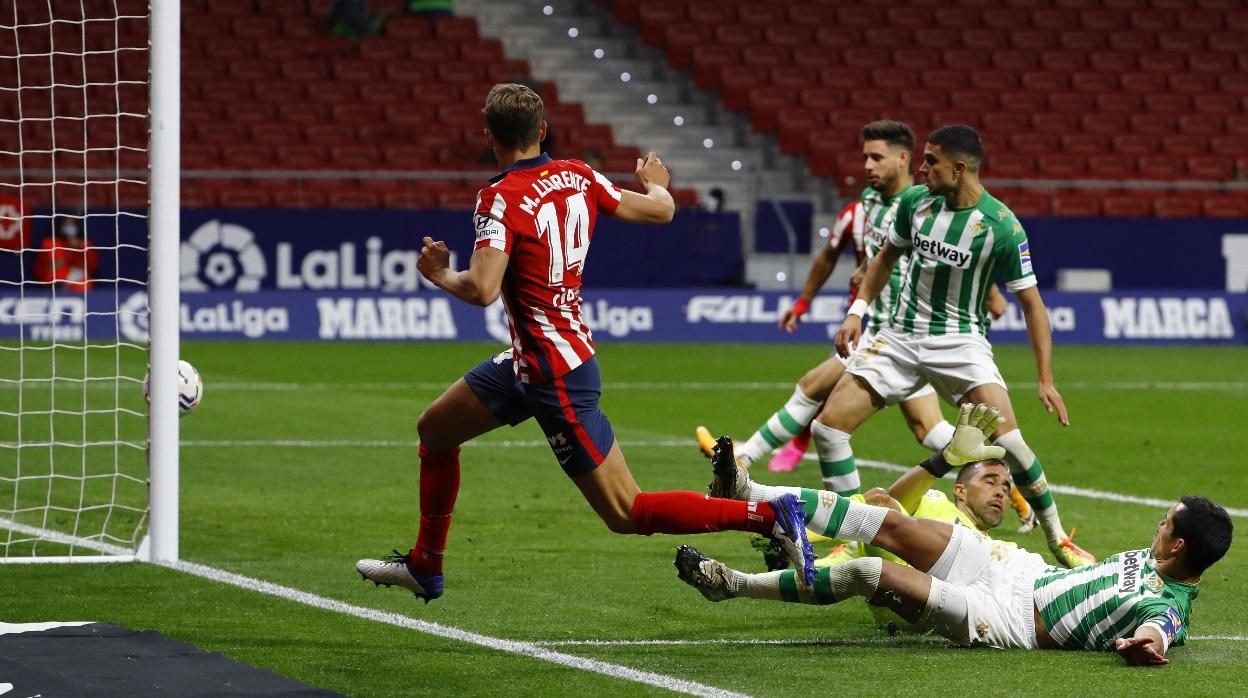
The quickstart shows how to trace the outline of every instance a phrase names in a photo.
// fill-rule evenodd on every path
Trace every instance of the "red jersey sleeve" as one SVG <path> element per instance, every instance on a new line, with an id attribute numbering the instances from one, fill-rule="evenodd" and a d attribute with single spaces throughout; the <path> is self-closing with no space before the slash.
<path id="1" fill-rule="evenodd" d="M 855 200 L 842 209 L 835 222 L 829 235 L 828 242 L 829 246 L 839 253 L 843 252 L 854 243 L 855 222 L 861 204 L 859 200 Z M 856 255 L 862 253 L 855 248 Z"/>
<path id="2" fill-rule="evenodd" d="M 473 218 L 475 237 L 474 250 L 484 247 L 490 247 L 511 255 L 514 234 L 503 224 L 507 203 L 501 193 L 490 187 L 479 192 Z"/>
<path id="3" fill-rule="evenodd" d="M 590 189 L 599 211 L 608 214 L 613 214 L 618 207 L 621 200 L 621 190 L 602 174 L 586 165 L 584 166 L 592 175 Z"/>

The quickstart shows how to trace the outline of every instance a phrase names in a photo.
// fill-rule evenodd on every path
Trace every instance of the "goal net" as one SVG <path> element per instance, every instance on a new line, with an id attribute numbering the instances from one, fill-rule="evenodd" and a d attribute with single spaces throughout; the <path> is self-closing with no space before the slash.
<path id="1" fill-rule="evenodd" d="M 160 370 L 149 335 L 149 263 L 155 280 L 154 237 L 149 244 L 149 227 L 159 210 L 148 178 L 157 116 L 149 113 L 153 93 L 154 16 L 145 0 L 0 0 L 0 561 L 99 561 L 153 557 L 142 546 L 150 526 L 149 411 L 142 385 L 150 364 Z M 153 391 L 172 384 L 162 371 L 153 370 Z M 171 408 L 166 400 L 153 400 L 150 418 Z M 173 140 L 173 204 L 176 208 L 176 144 Z M 153 0 L 154 7 L 172 4 L 167 0 Z M 173 424 L 176 468 L 176 408 Z M 175 30 L 173 70 L 177 70 Z M 177 236 L 175 207 L 172 235 Z"/>

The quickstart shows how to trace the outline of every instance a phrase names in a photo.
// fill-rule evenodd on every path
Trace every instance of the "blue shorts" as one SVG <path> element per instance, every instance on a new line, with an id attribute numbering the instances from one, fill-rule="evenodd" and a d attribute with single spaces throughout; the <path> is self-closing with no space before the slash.
<path id="1" fill-rule="evenodd" d="M 570 478 L 593 471 L 604 460 L 614 443 L 615 437 L 607 417 L 600 411 L 601 377 L 595 356 L 564 376 L 543 384 L 524 384 L 515 376 L 511 349 L 482 362 L 464 375 L 465 382 L 499 421 L 514 426 L 532 417 L 537 420 L 562 468 Z"/>

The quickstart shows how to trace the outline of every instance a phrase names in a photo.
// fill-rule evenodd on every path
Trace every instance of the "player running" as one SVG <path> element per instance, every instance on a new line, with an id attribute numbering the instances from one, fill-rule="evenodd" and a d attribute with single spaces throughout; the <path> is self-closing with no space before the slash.
<path id="1" fill-rule="evenodd" d="M 991 437 L 1003 449 L 1014 480 L 1035 511 L 1052 553 L 1066 567 L 1093 563 L 1096 558 L 1073 543 L 1063 527 L 1040 462 L 1021 436 L 1007 391 L 986 336 L 990 322 L 985 308 L 988 290 L 998 278 L 1015 294 L 1023 313 L 1036 362 L 1040 401 L 1066 425 L 1070 425 L 1066 407 L 1054 384 L 1049 319 L 1033 273 L 1027 238 L 1014 213 L 985 190 L 977 175 L 985 153 L 978 133 L 967 125 L 949 125 L 930 133 L 919 172 L 926 174 L 927 184 L 903 192 L 889 237 L 869 267 L 857 300 L 852 304 L 835 340 L 839 355 L 851 358 L 846 377 L 838 382 L 818 418 L 826 437 L 820 445 L 820 458 L 842 473 L 857 469 L 849 437 L 869 416 L 909 395 L 926 382 L 952 403 L 985 403 L 997 408 L 1005 419 Z M 869 343 L 861 342 L 863 315 L 882 292 L 904 252 L 911 251 L 901 270 L 902 282 L 886 321 Z"/>
<path id="2" fill-rule="evenodd" d="M 1163 666 L 1168 648 L 1186 642 L 1191 604 L 1197 596 L 1202 573 L 1224 556 L 1231 544 L 1233 525 L 1225 509 L 1205 497 L 1186 496 L 1168 510 L 1159 524 L 1150 548 L 1121 552 L 1091 566 L 1070 571 L 1050 566 L 1039 556 L 965 527 L 930 519 L 912 518 L 894 510 L 855 502 L 827 491 L 802 490 L 810 527 L 830 535 L 869 543 L 898 555 L 912 568 L 869 556 L 820 571 L 813 585 L 804 585 L 791 570 L 752 575 L 738 572 L 688 546 L 680 546 L 675 562 L 679 577 L 714 602 L 737 597 L 826 605 L 858 596 L 890 609 L 905 619 L 961 645 L 975 644 L 1001 648 L 1117 651 L 1129 665 Z M 1000 417 L 985 406 L 965 404 L 951 444 L 928 460 L 924 467 L 950 468 L 993 455 L 983 441 Z"/>
<path id="3" fill-rule="evenodd" d="M 420 417 L 420 526 L 415 546 L 406 554 L 397 553 L 388 560 L 361 559 L 356 566 L 364 578 L 382 584 L 403 586 L 427 602 L 443 594 L 442 560 L 460 480 L 459 445 L 506 424 L 514 426 L 534 416 L 543 430 L 557 461 L 612 532 L 641 534 L 743 530 L 773 536 L 808 579 L 814 579 L 813 552 L 805 536 L 800 505 L 791 494 L 764 504 L 715 499 L 693 492 L 641 493 L 630 472 L 606 416 L 599 410 L 600 376 L 590 331 L 581 318 L 581 278 L 599 212 L 630 221 L 661 225 L 671 220 L 675 208 L 667 187 L 671 175 L 653 152 L 638 160 L 636 172 L 646 194 L 623 191 L 579 160 L 553 160 L 538 148 L 546 129 L 541 98 L 528 87 L 502 83 L 489 90 L 485 108 L 486 137 L 503 171 L 479 192 L 474 218 L 476 244 L 467 271 L 451 271 L 447 246 L 426 236 L 418 264 L 420 272 L 438 287 L 466 302 L 485 307 L 501 296 L 510 324 L 513 348 L 478 364 L 435 400 Z"/>
<path id="4" fill-rule="evenodd" d="M 844 208 L 830 233 L 828 246 L 814 259 L 801 294 L 778 322 L 781 328 L 793 333 L 814 298 L 834 271 L 841 253 L 852 244 L 864 269 L 883 247 L 895 219 L 901 194 L 915 186 L 910 169 L 916 136 L 906 123 L 880 119 L 865 125 L 861 131 L 864 172 L 868 184 L 858 199 Z M 849 361 L 833 352 L 832 356 L 807 372 L 799 381 L 791 398 L 746 440 L 736 448 L 738 462 L 747 468 L 760 458 L 791 439 L 801 439 L 807 428 L 811 430 L 820 453 L 833 453 L 836 435 L 830 427 L 813 421 L 846 368 Z M 942 417 L 935 391 L 926 383 L 902 399 L 900 409 L 915 439 L 930 450 L 942 448 L 952 435 L 953 427 Z M 857 492 L 862 482 L 853 462 L 821 460 L 820 464 L 825 488 L 847 495 Z M 881 327 L 901 284 L 901 269 L 895 266 L 888 280 L 863 317 L 868 338 Z M 787 445 L 768 465 L 772 472 L 791 470 L 806 448 Z M 1023 524 L 1023 532 L 1030 530 L 1035 518 L 1022 496 L 1011 498 Z M 698 443 L 708 458 L 716 444 L 708 429 L 700 426 L 696 431 Z M 993 285 L 990 290 L 989 305 L 994 319 L 1005 312 L 1005 300 Z"/>

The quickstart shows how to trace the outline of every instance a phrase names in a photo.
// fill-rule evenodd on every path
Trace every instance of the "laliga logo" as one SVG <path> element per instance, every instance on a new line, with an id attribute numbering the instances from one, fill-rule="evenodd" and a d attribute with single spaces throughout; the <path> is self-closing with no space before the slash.
<path id="1" fill-rule="evenodd" d="M 494 340 L 510 344 L 512 340 L 508 320 L 505 309 L 500 299 L 485 308 L 485 322 L 487 331 Z"/>
<path id="2" fill-rule="evenodd" d="M 261 280 L 267 275 L 267 265 L 262 252 L 255 244 L 253 232 L 241 226 L 212 220 L 198 227 L 181 246 L 181 290 L 195 292 L 222 289 L 231 289 L 243 292 L 254 292 L 259 290 Z"/>
<path id="3" fill-rule="evenodd" d="M 146 292 L 136 292 L 124 301 L 119 309 L 118 316 L 119 327 L 123 336 L 129 341 L 144 342 L 149 341 L 149 326 L 150 312 Z"/>

